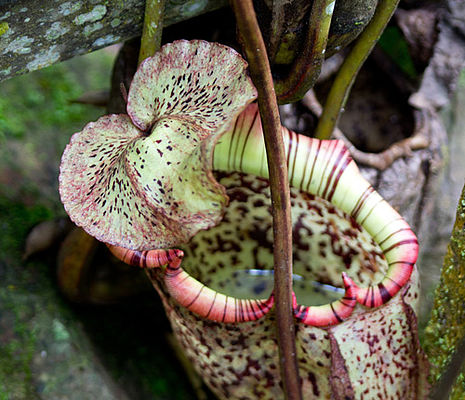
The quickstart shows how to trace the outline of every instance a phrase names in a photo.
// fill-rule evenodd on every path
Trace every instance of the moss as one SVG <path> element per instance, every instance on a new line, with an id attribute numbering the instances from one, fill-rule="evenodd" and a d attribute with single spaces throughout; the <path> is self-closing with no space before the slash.
<path id="1" fill-rule="evenodd" d="M 107 7 L 104 5 L 96 5 L 96 6 L 92 8 L 92 10 L 86 13 L 82 14 L 79 15 L 74 18 L 73 22 L 78 25 L 82 25 L 89 22 L 94 22 L 100 20 L 104 17 L 107 12 Z"/>
<path id="2" fill-rule="evenodd" d="M 450 396 L 450 400 L 462 400 L 464 399 L 465 389 L 465 378 L 464 373 L 461 373 L 457 379 L 457 380 L 453 389 Z"/>
<path id="3" fill-rule="evenodd" d="M 0 242 L 0 254 L 6 254 L 8 253 L 14 256 L 19 256 L 24 240 L 28 231 L 36 224 L 44 220 L 52 218 L 52 212 L 44 206 L 40 205 L 35 205 L 30 207 L 11 201 L 0 195 L 0 225 L 2 232 L 2 239 Z"/>
<path id="4" fill-rule="evenodd" d="M 25 340 L 14 340 L 5 345 L 0 346 L 0 358 L 2 362 L 0 364 L 0 399 L 32 399 L 36 396 L 31 392 L 32 385 L 32 374 L 30 368 L 30 363 L 33 353 L 29 348 L 34 346 L 28 342 L 25 349 Z"/>
<path id="5" fill-rule="evenodd" d="M 0 36 L 1 36 L 6 33 L 9 29 L 9 26 L 7 22 L 1 22 L 0 25 Z"/>
<path id="6" fill-rule="evenodd" d="M 29 311 L 20 305 L 12 304 L 8 291 L 13 291 L 17 289 L 11 285 L 5 290 L 0 288 L 0 302 L 2 303 L 3 313 L 0 324 L 0 399 L 35 399 L 36 396 L 33 390 L 31 364 L 33 356 L 35 351 L 36 339 L 34 331 L 29 329 L 24 320 Z"/>
<path id="7" fill-rule="evenodd" d="M 431 382 L 436 382 L 440 377 L 461 340 L 465 337 L 465 217 L 465 187 L 458 205 L 456 219 L 450 241 L 444 261 L 440 281 L 435 293 L 435 300 L 431 318 L 425 331 L 424 347 L 431 364 Z M 452 399 L 465 399 L 465 381 L 462 373 L 457 382 Z"/>

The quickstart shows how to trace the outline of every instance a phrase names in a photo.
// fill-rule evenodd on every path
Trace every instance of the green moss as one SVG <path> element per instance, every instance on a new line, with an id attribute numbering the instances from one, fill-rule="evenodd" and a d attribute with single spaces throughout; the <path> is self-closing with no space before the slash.
<path id="1" fill-rule="evenodd" d="M 33 226 L 40 222 L 52 218 L 52 212 L 47 208 L 41 205 L 27 206 L 10 200 L 0 194 L 0 226 L 2 239 L 0 242 L 0 253 L 4 254 L 8 253 L 12 255 L 19 256 L 27 233 Z"/>
<path id="2" fill-rule="evenodd" d="M 464 399 L 465 389 L 465 378 L 464 373 L 461 373 L 457 379 L 457 380 L 453 389 L 450 396 L 450 400 L 462 400 Z"/>
<path id="3" fill-rule="evenodd" d="M 32 374 L 29 366 L 32 358 L 32 351 L 25 350 L 23 341 L 16 340 L 0 347 L 0 376 L 0 399 L 32 399 L 36 396 L 31 392 L 32 385 Z"/>
<path id="4" fill-rule="evenodd" d="M 13 287 L 10 288 L 5 290 L 0 288 L 0 302 L 2 303 L 3 313 L 0 324 L 0 398 L 24 400 L 37 398 L 32 388 L 33 388 L 32 379 L 31 362 L 35 351 L 36 339 L 34 332 L 27 325 L 24 321 L 24 316 L 29 312 L 22 307 L 12 304 L 8 291 L 17 290 Z"/>
<path id="5" fill-rule="evenodd" d="M 431 382 L 436 382 L 440 377 L 461 340 L 465 337 L 465 215 L 465 187 L 457 209 L 456 219 L 451 238 L 444 261 L 440 281 L 435 293 L 435 301 L 431 318 L 425 330 L 425 336 L 424 347 L 431 364 Z M 465 381 L 462 373 L 456 384 L 452 398 L 461 399 L 465 398 Z"/>
<path id="6" fill-rule="evenodd" d="M 0 25 L 0 36 L 1 36 L 6 33 L 9 29 L 9 26 L 7 22 L 1 22 Z"/>

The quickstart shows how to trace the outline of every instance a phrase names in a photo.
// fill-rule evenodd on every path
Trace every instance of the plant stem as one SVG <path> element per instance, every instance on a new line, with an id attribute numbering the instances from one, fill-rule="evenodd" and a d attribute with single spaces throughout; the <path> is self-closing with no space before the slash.
<path id="1" fill-rule="evenodd" d="M 276 94 L 280 103 L 282 104 L 300 100 L 313 85 L 319 75 L 324 57 L 334 6 L 334 0 L 314 0 L 310 14 L 305 42 L 303 43 L 290 72 L 286 78 L 275 81 Z"/>
<path id="2" fill-rule="evenodd" d="M 146 0 L 144 20 L 138 64 L 139 64 L 145 59 L 154 55 L 156 51 L 160 49 L 163 26 L 163 17 L 165 6 L 165 0 Z"/>
<path id="3" fill-rule="evenodd" d="M 372 19 L 357 41 L 342 65 L 336 77 L 328 95 L 324 108 L 323 113 L 320 119 L 315 132 L 315 137 L 322 140 L 329 139 L 338 121 L 343 108 L 346 102 L 355 79 L 361 67 L 374 47 L 394 12 L 400 0 L 381 0 Z"/>
<path id="4" fill-rule="evenodd" d="M 298 400 L 302 398 L 296 357 L 295 332 L 292 304 L 292 233 L 290 199 L 288 176 L 280 119 L 269 62 L 267 56 L 265 45 L 257 21 L 252 0 L 232 0 L 232 6 L 235 14 L 239 32 L 249 64 L 251 77 L 258 91 L 258 102 L 263 128 L 268 164 L 272 205 L 274 244 L 274 261 L 275 277 L 274 291 L 277 320 L 277 331 L 280 359 L 281 374 L 284 386 L 284 392 L 287 399 Z"/>

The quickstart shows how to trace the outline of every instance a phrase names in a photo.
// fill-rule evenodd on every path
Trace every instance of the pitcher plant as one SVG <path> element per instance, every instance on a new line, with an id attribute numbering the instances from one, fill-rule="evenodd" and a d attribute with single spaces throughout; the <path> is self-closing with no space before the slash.
<path id="1" fill-rule="evenodd" d="M 219 399 L 283 399 L 274 321 L 272 225 L 267 163 L 259 113 L 255 104 L 256 92 L 247 73 L 247 63 L 232 49 L 216 43 L 180 40 L 164 46 L 156 55 L 142 62 L 129 89 L 126 115 L 106 115 L 73 136 L 63 155 L 60 173 L 60 195 L 70 219 L 97 239 L 108 244 L 111 251 L 126 263 L 144 268 L 162 299 L 176 338 L 200 375 Z M 418 341 L 416 317 L 418 302 L 417 239 L 403 218 L 364 179 L 341 141 L 312 139 L 283 128 L 292 197 L 294 306 L 297 355 L 304 399 L 420 399 L 426 396 L 426 361 Z"/>

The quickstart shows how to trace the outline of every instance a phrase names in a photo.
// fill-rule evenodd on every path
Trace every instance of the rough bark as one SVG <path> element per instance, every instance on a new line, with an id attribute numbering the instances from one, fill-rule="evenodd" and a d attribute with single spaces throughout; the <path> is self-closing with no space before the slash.
<path id="1" fill-rule="evenodd" d="M 1 0 L 0 5 L 0 81 L 16 75 L 25 73 L 116 43 L 141 35 L 145 1 L 141 0 L 110 1 L 106 0 L 83 0 L 75 1 L 59 0 L 55 1 L 19 0 Z M 172 0 L 166 2 L 164 26 L 168 26 L 226 5 L 227 0 Z"/>

